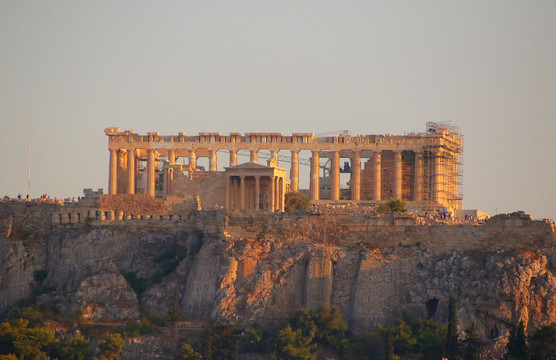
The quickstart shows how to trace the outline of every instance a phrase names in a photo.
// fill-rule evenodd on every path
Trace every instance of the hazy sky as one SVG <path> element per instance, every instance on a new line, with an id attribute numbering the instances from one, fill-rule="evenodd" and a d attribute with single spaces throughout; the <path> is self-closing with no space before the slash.
<path id="1" fill-rule="evenodd" d="M 6 1 L 0 1 L 0 128 L 3 138 L 0 144 L 0 194 L 14 196 L 27 193 L 27 121 L 32 121 L 32 193 L 61 197 L 82 195 L 82 188 L 107 188 L 109 154 L 104 128 L 112 125 L 142 133 L 157 131 L 164 135 L 205 131 L 232 132 L 304 132 L 323 133 L 348 129 L 354 134 L 400 134 L 425 130 L 426 121 L 451 121 L 459 126 L 464 136 L 464 208 L 478 208 L 490 213 L 523 210 L 538 218 L 556 218 L 556 1 L 299 1 L 111 1 Z M 220 164 L 227 163 L 227 155 L 222 153 Z"/>

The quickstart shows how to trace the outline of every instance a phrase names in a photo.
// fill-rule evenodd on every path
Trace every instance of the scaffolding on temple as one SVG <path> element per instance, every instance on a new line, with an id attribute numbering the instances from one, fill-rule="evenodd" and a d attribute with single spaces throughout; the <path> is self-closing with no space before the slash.
<path id="1" fill-rule="evenodd" d="M 436 134 L 440 135 L 445 134 L 446 140 L 439 146 L 431 147 L 426 147 L 423 156 L 424 186 L 424 200 L 430 205 L 442 203 L 453 209 L 462 209 L 463 205 L 463 137 L 458 126 L 451 123 L 451 121 L 443 122 L 426 122 L 426 134 L 432 135 Z"/>

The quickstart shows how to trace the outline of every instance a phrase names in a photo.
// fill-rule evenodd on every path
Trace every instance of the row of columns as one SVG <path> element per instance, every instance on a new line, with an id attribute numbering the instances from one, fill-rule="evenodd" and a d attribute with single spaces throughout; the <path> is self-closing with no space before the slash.
<path id="1" fill-rule="evenodd" d="M 246 192 L 245 187 L 247 177 L 254 177 L 255 181 L 254 207 L 255 211 L 260 209 L 260 196 L 261 192 L 260 185 L 261 176 L 239 175 L 241 176 L 233 177 L 239 179 L 237 187 L 233 185 L 232 175 L 226 178 L 225 207 L 228 209 L 244 209 L 251 208 L 246 206 L 245 199 Z M 275 176 L 270 178 L 270 208 L 267 210 L 274 211 L 284 211 L 284 201 L 283 203 L 285 188 L 284 178 Z M 239 187 L 239 204 L 235 204 L 236 193 Z"/>
<path id="2" fill-rule="evenodd" d="M 352 168 L 351 177 L 351 199 L 357 201 L 361 199 L 361 151 L 353 151 L 351 161 Z M 330 172 L 331 200 L 339 200 L 340 196 L 340 164 L 339 151 L 333 151 L 331 154 L 331 168 Z M 402 199 L 402 150 L 395 150 L 394 155 L 393 182 L 393 198 Z M 371 165 L 372 167 L 372 173 L 374 174 L 372 200 L 377 201 L 381 201 L 381 152 L 376 150 L 373 154 Z M 310 180 L 310 196 L 312 200 L 319 200 L 319 151 L 313 151 L 311 159 Z M 415 156 L 414 197 L 415 201 L 421 201 L 423 192 L 422 190 L 423 176 L 423 157 L 422 152 L 415 152 Z M 435 156 L 435 179 L 433 180 L 435 184 L 435 193 L 440 192 L 440 186 L 439 175 L 441 177 L 439 156 Z M 292 168 L 291 173 L 296 175 L 296 182 L 298 171 L 298 159 L 292 156 Z M 292 189 L 294 189 L 294 177 L 292 176 Z"/>
<path id="3" fill-rule="evenodd" d="M 123 184 L 123 192 L 130 194 L 135 194 L 136 153 L 134 150 L 127 150 L 121 149 L 115 150 L 115 149 L 110 151 L 109 183 L 109 194 L 114 194 L 118 193 L 118 177 L 120 177 L 121 184 Z M 121 171 L 120 174 L 117 172 Z"/>
<path id="4" fill-rule="evenodd" d="M 109 181 L 109 194 L 117 194 L 118 168 L 123 169 L 122 164 L 123 155 L 127 153 L 127 163 L 125 164 L 127 179 L 125 183 L 125 194 L 135 194 L 136 150 L 111 149 L 110 154 Z M 361 192 L 361 166 L 360 151 L 353 151 L 352 160 L 351 191 L 351 198 L 356 201 L 360 200 Z M 339 151 L 332 151 L 331 156 L 331 170 L 330 174 L 331 186 L 331 200 L 340 200 L 340 162 Z M 312 151 L 310 174 L 310 196 L 312 200 L 319 200 L 319 151 Z M 372 200 L 381 201 L 381 151 L 373 152 L 372 165 L 374 174 Z M 402 195 L 402 157 L 401 150 L 394 152 L 394 160 L 393 197 L 401 199 Z M 156 150 L 147 148 L 147 173 L 146 194 L 155 196 L 155 162 Z M 414 198 L 418 201 L 422 200 L 423 157 L 421 152 L 415 152 Z M 299 150 L 291 150 L 291 165 L 290 169 L 291 191 L 299 191 Z M 440 156 L 434 156 L 434 194 L 438 194 L 441 190 Z M 209 150 L 209 171 L 217 171 L 217 156 L 215 150 Z M 189 151 L 189 168 L 196 168 L 196 151 Z M 230 150 L 230 166 L 237 166 L 237 150 Z M 277 166 L 278 152 L 274 149 L 271 153 L 270 166 Z M 250 161 L 256 163 L 258 150 L 250 150 Z M 170 150 L 168 159 L 171 163 L 175 162 L 175 150 Z"/>
<path id="5" fill-rule="evenodd" d="M 135 178 L 137 161 L 136 150 L 114 149 L 110 149 L 110 156 L 109 179 L 109 194 L 118 194 L 118 176 L 123 184 L 123 192 L 127 194 L 135 194 Z M 147 174 L 146 193 L 152 196 L 155 196 L 155 162 L 156 150 L 147 149 Z M 175 162 L 175 152 L 171 151 L 169 154 L 169 160 Z M 122 173 L 118 173 L 120 170 Z"/>

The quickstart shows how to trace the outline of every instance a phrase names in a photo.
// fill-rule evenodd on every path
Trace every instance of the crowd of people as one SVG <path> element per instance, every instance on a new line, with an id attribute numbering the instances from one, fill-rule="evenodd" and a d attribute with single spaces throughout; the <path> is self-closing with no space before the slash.
<path id="1" fill-rule="evenodd" d="M 64 203 L 74 203 L 80 200 L 82 197 L 69 197 L 62 199 L 57 199 L 57 197 L 52 198 L 47 194 L 43 194 L 38 198 L 30 198 L 29 194 L 23 196 L 22 194 L 18 194 L 18 196 L 14 198 L 9 197 L 11 196 L 6 195 L 1 199 L 4 201 L 24 201 L 41 202 Z"/>

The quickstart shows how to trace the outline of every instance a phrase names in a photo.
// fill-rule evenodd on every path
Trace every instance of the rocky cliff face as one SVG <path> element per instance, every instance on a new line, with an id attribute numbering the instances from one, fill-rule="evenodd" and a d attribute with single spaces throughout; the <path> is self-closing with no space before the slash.
<path id="1" fill-rule="evenodd" d="M 511 325 L 523 320 L 529 330 L 556 320 L 554 261 L 554 230 L 550 223 L 516 222 L 494 222 L 481 227 L 461 226 L 383 226 L 369 218 L 317 216 L 300 214 L 286 215 L 209 212 L 201 212 L 192 221 L 196 226 L 161 229 L 134 223 L 105 226 L 79 225 L 57 226 L 29 224 L 30 219 L 50 216 L 42 207 L 27 218 L 17 215 L 2 219 L 0 274 L 0 312 L 4 313 L 15 306 L 19 299 L 30 296 L 33 290 L 41 290 L 36 302 L 53 304 L 64 312 L 99 321 L 140 319 L 141 314 L 164 320 L 174 307 L 178 307 L 184 320 L 190 321 L 275 327 L 294 310 L 300 307 L 314 308 L 321 304 L 337 304 L 353 331 L 366 332 L 393 321 L 401 309 L 445 322 L 449 295 L 457 298 L 459 322 L 464 326 L 473 320 L 483 338 L 496 341 L 506 335 Z M 47 277 L 40 283 L 33 274 L 37 270 L 46 270 Z"/>

